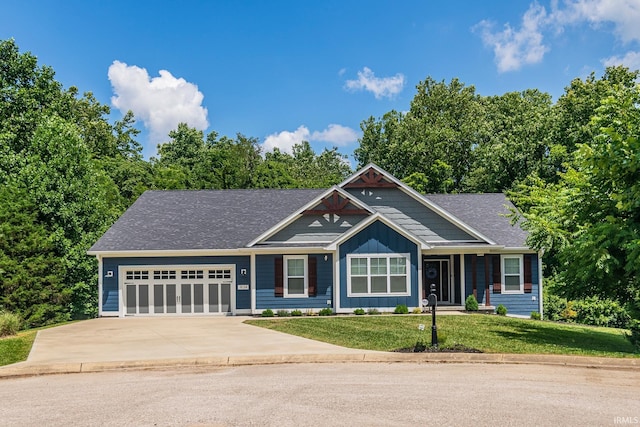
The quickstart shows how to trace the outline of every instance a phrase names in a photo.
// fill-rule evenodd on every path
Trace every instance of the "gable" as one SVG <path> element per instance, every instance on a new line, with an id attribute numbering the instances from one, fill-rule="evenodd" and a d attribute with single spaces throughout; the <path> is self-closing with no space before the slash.
<path id="1" fill-rule="evenodd" d="M 356 203 L 348 197 L 348 193 L 336 190 L 325 196 L 314 205 L 302 211 L 297 218 L 261 242 L 266 244 L 273 243 L 329 243 L 370 215 L 370 211 L 361 205 Z"/>
<path id="2" fill-rule="evenodd" d="M 357 197 L 369 206 L 423 241 L 433 244 L 453 242 L 479 242 L 477 238 L 459 227 L 400 189 L 388 187 L 379 187 L 377 188 L 350 188 L 346 190 Z"/>

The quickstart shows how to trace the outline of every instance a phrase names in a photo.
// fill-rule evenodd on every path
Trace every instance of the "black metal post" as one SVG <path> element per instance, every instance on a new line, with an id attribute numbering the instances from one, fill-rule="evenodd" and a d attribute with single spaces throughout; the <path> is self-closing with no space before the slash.
<path id="1" fill-rule="evenodd" d="M 437 347 L 438 347 L 437 327 L 436 324 L 436 307 L 434 304 L 432 314 L 432 335 L 431 339 L 432 343 L 432 346 Z"/>
<path id="2" fill-rule="evenodd" d="M 436 288 L 435 284 L 431 284 L 431 293 L 429 297 L 432 307 L 432 336 L 431 338 L 432 346 L 437 348 L 438 346 L 437 328 L 436 323 L 436 315 L 437 299 L 437 295 L 435 292 Z"/>

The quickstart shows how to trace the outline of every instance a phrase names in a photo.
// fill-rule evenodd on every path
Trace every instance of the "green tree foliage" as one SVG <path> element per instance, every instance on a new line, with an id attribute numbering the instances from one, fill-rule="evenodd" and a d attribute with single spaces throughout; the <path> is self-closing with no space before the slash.
<path id="1" fill-rule="evenodd" d="M 457 79 L 452 79 L 450 83 L 437 82 L 430 77 L 417 86 L 417 92 L 406 115 L 393 111 L 385 114 L 380 121 L 370 118 L 362 123 L 363 136 L 354 154 L 361 167 L 370 162 L 376 163 L 396 176 L 406 178 L 415 173 L 423 173 L 428 178 L 422 182 L 424 192 L 444 192 L 461 191 L 465 189 L 467 176 L 471 168 L 472 151 L 485 137 L 487 131 L 484 118 L 485 109 L 473 86 L 466 86 Z"/>
<path id="2" fill-rule="evenodd" d="M 65 268 L 63 260 L 47 227 L 39 221 L 37 206 L 32 202 L 26 189 L 13 184 L 0 186 L 0 308 L 20 315 L 28 327 L 69 320 L 70 314 L 67 308 L 72 298 L 71 291 L 63 282 Z"/>
<path id="3" fill-rule="evenodd" d="M 473 86 L 467 86 L 455 78 L 447 84 L 428 78 L 417 86 L 417 92 L 411 103 L 411 108 L 405 115 L 392 110 L 378 120 L 371 117 L 361 123 L 363 135 L 354 154 L 360 166 L 373 162 L 404 180 L 420 192 L 499 192 L 511 188 L 531 174 L 547 178 L 556 174 L 549 162 L 549 133 L 554 117 L 550 95 L 533 90 L 488 97 L 477 95 Z"/>
<path id="4" fill-rule="evenodd" d="M 549 249 L 557 259 L 557 272 L 559 280 L 555 288 L 570 299 L 593 295 L 625 302 L 633 300 L 640 291 L 640 156 L 640 107 L 640 88 L 623 82 L 610 84 L 606 93 L 600 93 L 601 101 L 587 127 L 581 130 L 584 140 L 577 144 L 571 162 L 565 164 L 566 172 L 561 173 L 557 183 L 547 183 L 539 179 L 522 186 L 512 196 L 524 209 L 524 226 L 531 231 L 531 241 L 535 247 Z"/>
<path id="5" fill-rule="evenodd" d="M 2 221 L 2 304 L 24 316 L 31 326 L 70 318 L 91 315 L 97 311 L 96 262 L 85 254 L 87 249 L 129 203 L 121 195 L 118 185 L 101 166 L 104 159 L 131 158 L 132 143 L 126 137 L 134 134 L 125 121 L 113 128 L 104 117 L 110 112 L 88 93 L 78 99 L 76 89 L 63 90 L 51 68 L 38 66 L 36 58 L 28 53 L 20 53 L 14 41 L 0 42 L 0 183 L 5 201 L 17 196 L 15 203 L 0 203 L 0 217 L 8 219 Z M 125 155 L 119 151 L 125 146 L 128 150 Z"/>
<path id="6" fill-rule="evenodd" d="M 284 153 L 278 150 L 261 155 L 261 148 L 257 139 L 238 134 L 233 139 L 225 136 L 220 138 L 215 131 L 208 134 L 205 142 L 204 133 L 181 123 L 176 130 L 169 133 L 171 140 L 158 147 L 159 158 L 152 160 L 154 187 L 161 189 L 228 189 L 251 188 L 317 188 L 328 187 L 344 180 L 351 171 L 345 157 L 334 148 L 330 150 L 325 149 L 319 154 L 315 153 L 307 141 L 294 145 L 292 154 Z"/>
<path id="7" fill-rule="evenodd" d="M 548 162 L 549 130 L 553 123 L 553 113 L 550 95 L 534 90 L 527 90 L 522 92 L 512 92 L 499 96 L 486 97 L 482 99 L 485 109 L 485 125 L 488 130 L 484 138 L 480 139 L 473 149 L 473 161 L 466 187 L 472 191 L 491 192 L 498 192 L 511 188 L 515 184 L 524 181 L 529 175 L 539 176 L 546 179 L 556 174 Z"/>

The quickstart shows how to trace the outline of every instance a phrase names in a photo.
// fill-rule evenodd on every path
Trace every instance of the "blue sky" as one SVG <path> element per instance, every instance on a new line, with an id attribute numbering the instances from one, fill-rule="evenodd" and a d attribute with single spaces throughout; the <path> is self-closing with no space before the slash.
<path id="1" fill-rule="evenodd" d="M 136 115 L 146 156 L 154 155 L 156 144 L 167 140 L 166 133 L 182 121 L 202 130 L 232 136 L 239 132 L 259 139 L 265 150 L 275 146 L 287 151 L 293 143 L 308 139 L 316 150 L 337 145 L 340 151 L 350 155 L 357 144 L 360 123 L 370 116 L 379 117 L 389 110 L 408 111 L 417 84 L 427 77 L 448 81 L 455 76 L 484 96 L 536 88 L 557 98 L 574 77 L 583 78 L 593 71 L 599 76 L 606 65 L 623 63 L 633 69 L 640 68 L 640 0 L 486 1 L 307 1 L 35 1 L 4 2 L 0 16 L 0 39 L 14 38 L 22 51 L 30 51 L 44 64 L 51 66 L 64 87 L 77 86 L 81 92 L 90 91 L 102 102 L 111 105 L 114 119 L 130 108 Z"/>

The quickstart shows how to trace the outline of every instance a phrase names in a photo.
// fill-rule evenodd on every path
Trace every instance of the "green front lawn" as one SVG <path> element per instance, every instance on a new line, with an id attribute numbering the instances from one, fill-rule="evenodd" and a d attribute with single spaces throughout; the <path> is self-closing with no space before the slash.
<path id="1" fill-rule="evenodd" d="M 38 330 L 34 329 L 21 332 L 14 336 L 4 338 L 0 338 L 0 366 L 6 365 L 19 362 L 26 360 L 29 354 Z"/>
<path id="2" fill-rule="evenodd" d="M 437 318 L 440 347 L 444 348 L 459 345 L 489 353 L 561 354 L 615 357 L 640 357 L 631 344 L 625 337 L 625 330 L 569 324 L 478 314 L 474 315 L 446 315 Z M 413 348 L 419 338 L 429 345 L 431 341 L 431 315 L 405 316 L 385 315 L 379 316 L 290 318 L 263 320 L 249 320 L 245 323 L 346 347 L 371 350 L 390 351 Z M 425 331 L 419 331 L 418 324 L 425 324 Z"/>

